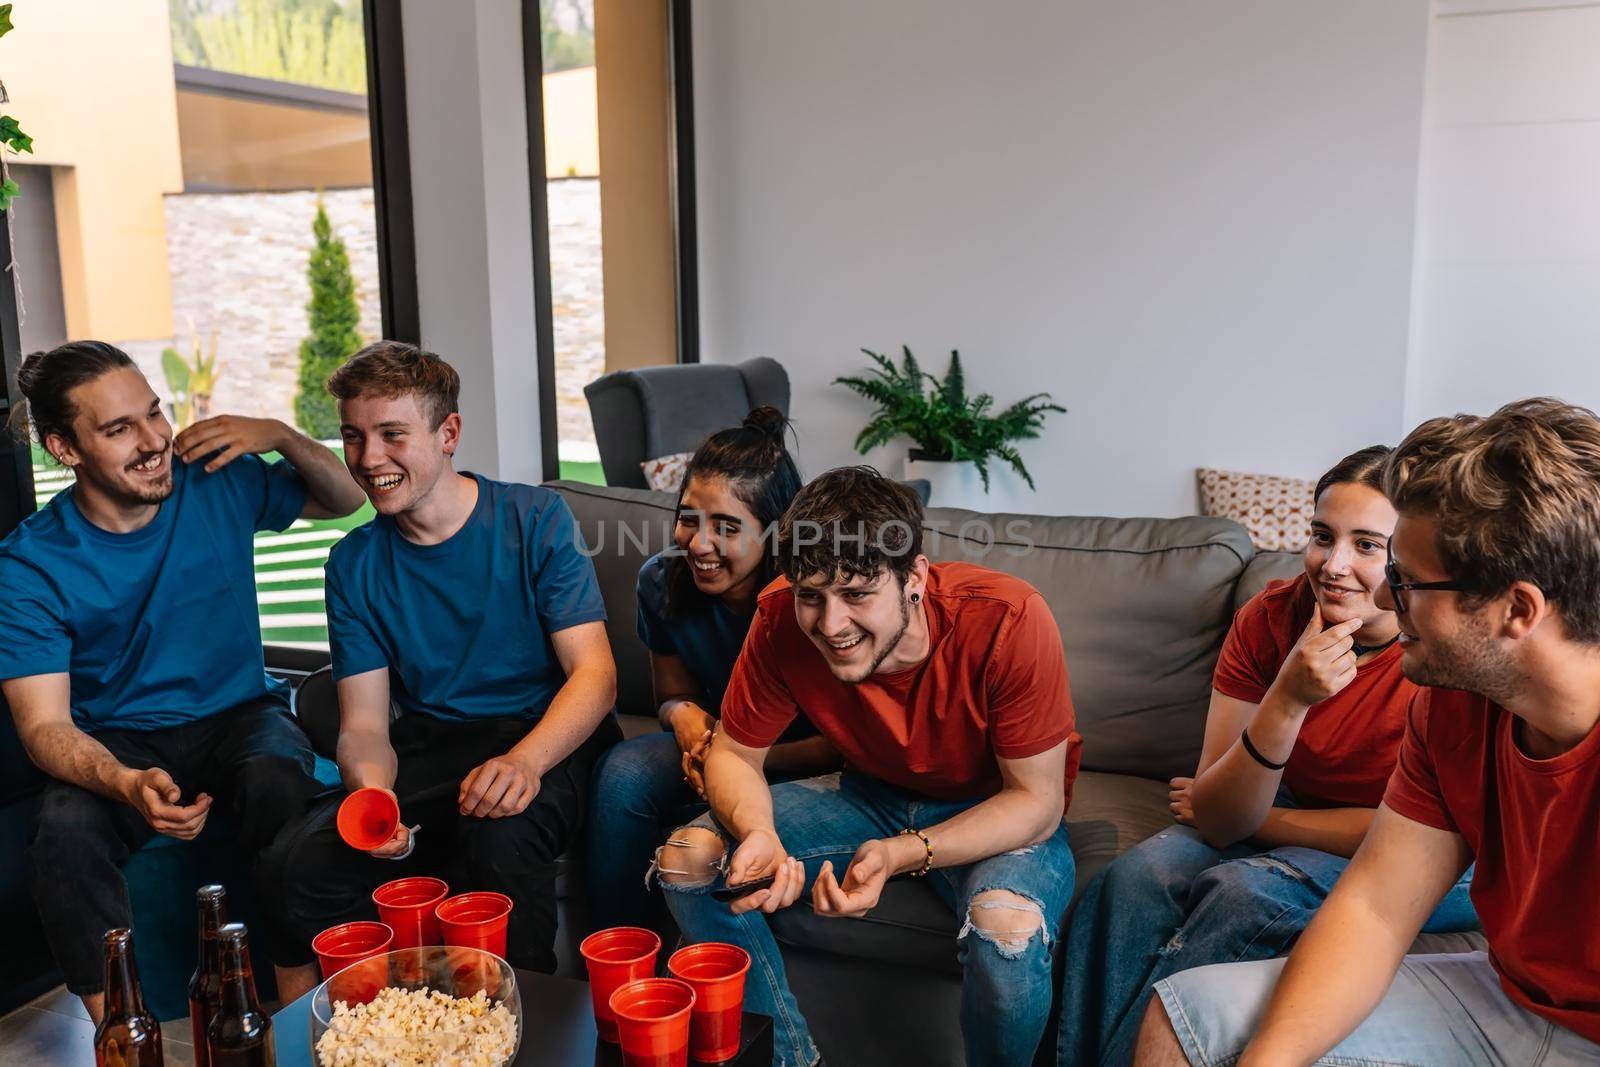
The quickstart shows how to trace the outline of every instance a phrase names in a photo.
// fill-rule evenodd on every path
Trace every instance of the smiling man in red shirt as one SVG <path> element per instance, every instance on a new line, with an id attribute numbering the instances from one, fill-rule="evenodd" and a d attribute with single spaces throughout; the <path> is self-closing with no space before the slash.
<path id="1" fill-rule="evenodd" d="M 805 893 L 820 916 L 859 917 L 875 907 L 888 877 L 921 875 L 964 922 L 957 940 L 964 969 L 962 1024 L 969 1065 L 1031 1063 L 1048 1015 L 1051 998 L 1051 945 L 1073 886 L 1073 862 L 1062 820 L 1080 755 L 1058 627 L 1038 591 L 1017 578 L 967 563 L 931 564 L 921 553 L 922 506 L 910 490 L 868 468 L 843 468 L 825 473 L 797 494 L 777 533 L 784 576 L 766 589 L 723 700 L 721 726 L 705 765 L 711 813 L 671 836 L 659 862 L 671 909 L 688 940 L 740 943 L 756 958 L 746 989 L 749 1008 L 775 1018 L 775 1063 L 806 1067 L 819 1057 L 785 976 L 781 955 L 763 916 L 792 905 Z M 844 774 L 769 787 L 761 771 L 766 753 L 801 709 L 847 762 Z M 771 882 L 728 903 L 712 890 Z"/>
<path id="2" fill-rule="evenodd" d="M 1543 398 L 1512 403 L 1489 417 L 1434 418 L 1416 429 L 1389 459 L 1383 484 L 1400 517 L 1390 544 L 1387 598 L 1399 617 L 1405 676 L 1425 688 L 1413 700 L 1396 770 L 1364 844 L 1287 961 L 1198 967 L 1157 984 L 1136 1062 L 1143 1065 L 1238 1063 L 1245 1067 L 1323 1062 L 1451 1067 L 1458 1064 L 1521 1063 L 1555 1067 L 1600 1064 L 1600 617 L 1600 419 L 1587 410 Z M 1424 919 L 1472 861 L 1477 863 L 1471 894 L 1490 945 L 1487 953 L 1405 955 Z"/>

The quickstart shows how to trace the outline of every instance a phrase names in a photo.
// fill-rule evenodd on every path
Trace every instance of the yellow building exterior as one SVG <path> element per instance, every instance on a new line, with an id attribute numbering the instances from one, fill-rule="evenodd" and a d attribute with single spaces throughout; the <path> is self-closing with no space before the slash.
<path id="1" fill-rule="evenodd" d="M 340 188 L 371 185 L 368 121 L 357 96 L 282 86 L 284 99 L 271 99 L 274 83 L 222 74 L 211 87 L 175 75 L 167 0 L 52 0 L 16 5 L 14 31 L 0 41 L 0 73 L 12 102 L 7 109 L 34 139 L 34 154 L 17 160 L 40 165 L 25 181 L 52 181 L 66 336 L 128 341 L 169 339 L 176 335 L 164 197 L 182 192 Z M 595 69 L 588 67 L 545 76 L 544 103 L 549 178 L 596 177 L 599 172 Z M 31 204 L 26 183 L 13 209 L 19 225 L 27 225 Z M 318 94 L 345 100 L 341 107 L 304 99 Z M 25 296 L 30 286 L 29 263 L 18 264 Z M 55 287 L 56 280 L 36 276 L 33 285 Z"/>
<path id="2" fill-rule="evenodd" d="M 52 167 L 67 335 L 124 339 L 172 337 L 173 330 L 163 197 L 183 190 L 167 1 L 159 0 L 74 0 L 16 5 L 14 31 L 0 41 L 0 71 L 11 101 L 7 109 L 34 139 L 34 155 L 25 159 Z M 28 210 L 28 190 L 25 186 L 14 210 L 21 216 Z M 28 264 L 19 264 L 25 293 Z"/>

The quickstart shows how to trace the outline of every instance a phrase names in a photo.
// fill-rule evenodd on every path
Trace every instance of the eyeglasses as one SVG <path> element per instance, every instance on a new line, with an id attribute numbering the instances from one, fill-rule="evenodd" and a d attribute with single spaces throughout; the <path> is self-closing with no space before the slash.
<path id="1" fill-rule="evenodd" d="M 1409 591 L 1465 591 L 1471 588 L 1470 584 L 1460 579 L 1432 582 L 1403 582 L 1396 564 L 1391 558 L 1385 565 L 1385 577 L 1389 591 L 1397 612 L 1403 614 L 1410 611 L 1404 594 Z"/>

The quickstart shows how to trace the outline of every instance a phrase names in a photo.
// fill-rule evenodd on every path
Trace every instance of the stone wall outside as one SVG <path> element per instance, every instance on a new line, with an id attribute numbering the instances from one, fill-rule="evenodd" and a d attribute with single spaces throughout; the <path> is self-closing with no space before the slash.
<path id="1" fill-rule="evenodd" d="M 307 192 L 168 195 L 165 210 L 176 338 L 124 342 L 160 394 L 170 399 L 160 361 L 161 348 L 172 343 L 189 359 L 196 332 L 209 352 L 210 336 L 216 332 L 219 376 L 211 411 L 279 418 L 292 424 L 300 342 L 308 332 L 306 266 L 314 241 L 311 229 L 318 194 Z M 593 433 L 581 387 L 604 373 L 604 327 L 600 257 L 599 184 L 593 180 L 558 180 L 549 182 L 550 225 L 559 430 L 564 452 L 593 450 Z M 372 189 L 330 190 L 322 194 L 335 234 L 346 243 L 361 311 L 360 332 L 368 342 L 381 336 L 380 295 L 377 274 L 376 220 Z"/>

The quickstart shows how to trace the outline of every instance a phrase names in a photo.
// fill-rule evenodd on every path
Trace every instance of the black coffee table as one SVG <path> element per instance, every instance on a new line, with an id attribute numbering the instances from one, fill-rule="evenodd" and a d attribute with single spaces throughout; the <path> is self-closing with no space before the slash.
<path id="1" fill-rule="evenodd" d="M 622 1058 L 618 1046 L 597 1039 L 588 983 L 516 969 L 515 973 L 522 1002 L 524 1035 L 512 1067 L 622 1067 Z M 310 1043 L 310 1004 L 313 994 L 306 994 L 273 1015 L 273 1026 L 278 1067 L 312 1067 Z M 726 1063 L 735 1067 L 768 1067 L 772 1059 L 772 1034 L 770 1017 L 747 1012 L 743 1017 L 740 1054 Z"/>

